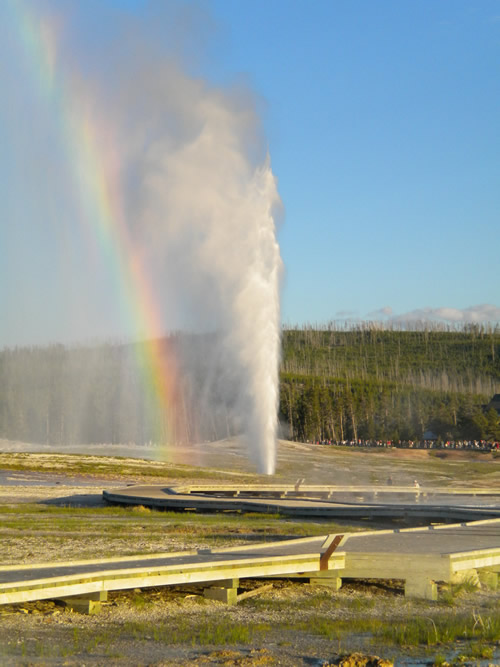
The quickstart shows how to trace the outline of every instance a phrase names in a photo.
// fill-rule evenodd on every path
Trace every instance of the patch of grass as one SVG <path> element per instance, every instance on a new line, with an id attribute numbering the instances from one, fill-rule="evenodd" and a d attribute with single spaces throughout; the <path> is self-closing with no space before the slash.
<path id="1" fill-rule="evenodd" d="M 433 646 L 440 643 L 447 643 L 459 640 L 498 641 L 500 637 L 500 617 L 494 613 L 481 616 L 474 612 L 470 614 L 448 614 L 411 618 L 384 625 L 377 636 L 385 642 L 402 646 L 415 646 L 422 645 Z"/>
<path id="2" fill-rule="evenodd" d="M 124 634 L 129 635 L 136 641 L 153 640 L 167 644 L 180 644 L 225 646 L 225 645 L 248 644 L 263 639 L 271 629 L 270 624 L 260 623 L 242 623 L 234 621 L 227 615 L 216 617 L 207 614 L 197 615 L 195 619 L 182 616 L 163 624 L 142 622 L 129 622 L 124 625 Z"/>
<path id="3" fill-rule="evenodd" d="M 375 597 L 356 597 L 343 602 L 343 607 L 355 612 L 372 609 L 376 607 L 377 601 Z"/>
<path id="4" fill-rule="evenodd" d="M 452 606 L 456 604 L 459 598 L 465 594 L 469 594 L 476 591 L 478 589 L 478 585 L 474 580 L 470 579 L 459 583 L 450 585 L 443 588 L 440 593 L 439 600 L 441 604 Z"/>
<path id="5" fill-rule="evenodd" d="M 138 594 L 135 594 L 132 599 L 132 605 L 138 610 L 140 610 L 144 608 L 147 604 L 147 603 L 146 599 L 142 596 Z"/>
<path id="6" fill-rule="evenodd" d="M 170 540 L 169 550 L 175 541 L 181 542 L 180 548 L 190 548 L 185 544 L 192 541 L 212 547 L 243 543 L 253 538 L 259 541 L 268 541 L 280 538 L 292 538 L 297 536 L 359 531 L 359 527 L 343 526 L 330 522 L 309 524 L 280 516 L 255 514 L 199 514 L 166 512 L 139 507 L 126 508 L 110 506 L 79 508 L 50 505 L 22 504 L 0 506 L 0 539 L 19 540 L 28 538 L 39 539 L 47 547 L 61 540 L 79 539 L 84 532 L 91 541 L 88 554 L 80 552 L 79 557 L 94 556 L 131 555 L 130 540 L 136 538 L 141 544 L 140 551 L 144 552 L 149 542 L 156 551 L 159 543 Z M 96 542 L 102 544 L 102 552 L 94 552 Z M 128 539 L 124 541 L 124 532 Z"/>
<path id="7" fill-rule="evenodd" d="M 407 621 L 384 626 L 381 631 L 381 635 L 385 642 L 406 646 L 429 645 L 434 645 L 440 641 L 436 624 L 432 618 L 418 618 L 408 619 Z"/>
<path id="8" fill-rule="evenodd" d="M 118 657 L 119 655 L 112 645 L 121 632 L 118 628 L 114 632 L 106 631 L 96 633 L 89 629 L 83 630 L 75 626 L 71 632 L 66 632 L 66 638 L 60 642 L 56 643 L 46 640 L 25 640 L 18 642 L 3 642 L 0 648 L 0 656 L 5 656 L 13 657 L 18 656 L 50 659 L 65 658 L 84 653 L 91 654 L 97 650 L 103 650 L 108 657 Z"/>
<path id="9" fill-rule="evenodd" d="M 430 479 L 438 477 L 441 485 L 456 485 L 460 482 L 466 482 L 466 486 L 474 486 L 475 482 L 478 482 L 485 477 L 499 475 L 498 459 L 494 459 L 489 455 L 481 460 L 472 461 L 468 460 L 444 459 L 439 457 L 435 454 L 430 454 L 435 450 L 428 450 L 428 459 L 406 459 L 404 462 L 404 468 L 413 476 L 418 478 L 418 476 Z M 445 480 L 442 476 L 449 478 Z"/>
<path id="10" fill-rule="evenodd" d="M 470 643 L 466 652 L 467 656 L 471 658 L 488 659 L 493 658 L 494 652 L 492 647 L 486 644 L 482 640 L 477 642 L 472 642 Z"/>
<path id="11" fill-rule="evenodd" d="M 114 457 L 79 454 L 55 454 L 0 453 L 0 469 L 12 471 L 24 471 L 62 474 L 66 476 L 95 476 L 113 478 L 122 477 L 129 479 L 159 478 L 168 479 L 192 479 L 227 480 L 229 476 L 216 470 L 206 469 L 161 461 L 153 461 L 145 459 L 128 459 L 124 457 Z M 246 482 L 246 475 L 240 479 Z"/>
<path id="12" fill-rule="evenodd" d="M 306 620 L 302 620 L 289 624 L 287 627 L 292 630 L 306 632 L 332 640 L 334 639 L 338 640 L 347 635 L 368 633 L 373 634 L 378 633 L 383 626 L 383 622 L 379 619 L 366 617 L 344 619 L 330 618 L 323 615 L 316 614 L 310 616 Z"/>
<path id="13" fill-rule="evenodd" d="M 136 506 L 133 506 L 131 512 L 135 515 L 139 514 L 140 515 L 145 515 L 143 514 L 150 515 L 152 511 L 152 509 L 151 508 L 143 506 L 144 505 L 140 505 Z"/>

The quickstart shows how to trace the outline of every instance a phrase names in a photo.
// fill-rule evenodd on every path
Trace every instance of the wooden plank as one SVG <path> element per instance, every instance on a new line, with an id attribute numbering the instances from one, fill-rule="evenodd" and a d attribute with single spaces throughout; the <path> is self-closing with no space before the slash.
<path id="1" fill-rule="evenodd" d="M 102 590 L 114 590 L 188 583 L 206 583 L 223 579 L 250 577 L 256 578 L 270 576 L 275 574 L 288 575 L 304 571 L 314 571 L 319 569 L 320 554 L 306 554 L 304 555 L 280 556 L 273 557 L 200 564 L 192 563 L 179 566 L 168 566 L 151 571 L 147 570 L 122 570 L 102 571 L 97 573 L 48 578 L 27 583 L 17 582 L 3 584 L 0 588 L 0 604 L 4 604 L 57 597 L 65 597 Z M 344 560 L 342 556 L 338 564 L 342 568 Z"/>
<path id="2" fill-rule="evenodd" d="M 341 545 L 344 540 L 345 535 L 341 534 L 336 535 L 330 535 L 325 541 L 322 546 L 322 549 L 325 549 L 321 556 L 320 563 L 320 570 L 326 570 L 330 569 L 330 565 L 329 560 L 335 550 Z"/>
<path id="3" fill-rule="evenodd" d="M 457 572 L 460 570 L 465 570 L 491 567 L 500 565 L 500 548 L 495 548 L 491 549 L 485 549 L 459 553 L 450 554 L 451 567 L 453 572 Z"/>
<path id="4" fill-rule="evenodd" d="M 421 554 L 417 556 L 412 554 L 390 553 L 346 553 L 346 566 L 341 572 L 342 578 L 359 578 L 406 579 L 411 577 L 431 579 L 437 581 L 450 581 L 452 570 L 449 556 Z"/>
<path id="5" fill-rule="evenodd" d="M 257 596 L 270 590 L 273 588 L 273 584 L 267 584 L 254 589 L 250 590 L 240 594 L 236 597 L 238 602 L 243 600 Z"/>

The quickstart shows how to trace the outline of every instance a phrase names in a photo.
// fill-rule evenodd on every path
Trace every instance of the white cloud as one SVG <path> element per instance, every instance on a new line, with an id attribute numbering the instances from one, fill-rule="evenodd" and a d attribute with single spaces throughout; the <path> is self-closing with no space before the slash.
<path id="1" fill-rule="evenodd" d="M 368 313 L 368 317 L 372 317 L 377 319 L 379 318 L 392 316 L 393 312 L 393 308 L 389 306 L 385 306 L 383 307 L 375 310 Z"/>
<path id="2" fill-rule="evenodd" d="M 489 323 L 500 322 L 500 307 L 490 304 L 481 304 L 461 309 L 446 307 L 440 307 L 436 308 L 426 307 L 416 309 L 400 315 L 394 315 L 391 319 L 396 322 L 408 322 L 423 321 L 457 323 Z"/>

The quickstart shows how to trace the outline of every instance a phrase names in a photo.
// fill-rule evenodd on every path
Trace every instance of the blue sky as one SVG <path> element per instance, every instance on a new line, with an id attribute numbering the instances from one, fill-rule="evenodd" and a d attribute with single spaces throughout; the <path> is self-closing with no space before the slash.
<path id="1" fill-rule="evenodd" d="M 465 309 L 487 303 L 499 306 L 497 283 L 500 230 L 500 77 L 500 2 L 368 0 L 328 2 L 216 2 L 213 8 L 227 35 L 221 68 L 246 72 L 266 102 L 265 119 L 272 161 L 287 214 L 279 237 L 287 271 L 283 300 L 283 318 L 290 322 L 321 322 L 345 315 L 370 318 L 382 308 L 391 308 L 394 316 L 424 309 Z"/>
<path id="2" fill-rule="evenodd" d="M 282 320 L 287 323 L 325 323 L 334 319 L 441 319 L 445 321 L 500 321 L 500 301 L 497 288 L 500 239 L 500 3 L 496 0 L 208 0 L 196 3 L 176 2 L 170 25 L 155 25 L 155 38 L 181 52 L 189 72 L 223 88 L 239 81 L 253 90 L 265 130 L 265 136 L 285 213 L 278 232 L 285 273 L 282 298 Z M 48 143 L 58 153 L 57 129 L 27 90 L 26 72 L 17 61 L 19 45 L 4 35 L 0 48 L 5 93 L 0 108 L 0 232 L 0 305 L 3 312 L 0 345 L 63 339 L 121 333 L 120 329 L 92 327 L 81 311 L 76 328 L 62 326 L 64 292 L 75 278 L 75 264 L 86 274 L 85 260 L 76 253 L 55 266 L 53 253 L 61 251 L 61 229 L 48 231 L 32 220 L 53 206 L 46 195 L 39 200 L 32 198 L 22 173 L 43 171 Z M 38 8 L 63 9 L 73 19 L 72 33 L 84 67 L 100 67 L 92 51 L 93 40 L 112 41 L 116 36 L 110 15 L 118 8 L 128 14 L 130 29 L 150 8 L 143 0 L 60 2 L 40 1 Z M 19 116 L 28 115 L 31 108 L 42 131 L 31 143 L 20 129 Z M 88 299 L 101 290 L 98 270 L 90 272 Z M 58 205 L 71 211 L 67 189 Z M 94 311 L 109 311 L 106 299 Z"/>

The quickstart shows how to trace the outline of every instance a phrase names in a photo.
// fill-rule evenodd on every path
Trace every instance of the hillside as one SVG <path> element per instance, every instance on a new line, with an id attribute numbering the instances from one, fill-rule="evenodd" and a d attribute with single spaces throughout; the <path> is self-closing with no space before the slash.
<path id="1" fill-rule="evenodd" d="M 368 325 L 352 330 L 302 328 L 284 330 L 279 409 L 283 435 L 297 441 L 379 439 L 395 441 L 420 439 L 429 428 L 442 439 L 500 439 L 499 415 L 482 409 L 500 388 L 500 328 L 473 327 L 457 330 L 428 329 L 408 331 L 385 330 Z M 238 426 L 229 419 L 232 388 L 225 376 L 222 358 L 209 387 L 205 381 L 213 342 L 211 337 L 178 334 L 161 339 L 164 368 L 181 378 L 168 398 L 168 419 L 165 404 L 157 402 L 152 385 L 147 383 L 147 355 L 144 344 L 106 343 L 95 345 L 65 347 L 61 345 L 0 350 L 0 438 L 42 443 L 136 443 L 216 440 L 235 434 Z"/>
<path id="2" fill-rule="evenodd" d="M 283 356 L 282 369 L 284 373 L 344 378 L 360 380 L 383 380 L 430 389 L 466 393 L 492 394 L 500 379 L 500 329 L 477 327 L 454 331 L 424 329 L 420 331 L 383 330 L 378 327 L 367 325 L 350 331 L 335 330 L 291 329 L 283 331 Z"/>
<path id="3" fill-rule="evenodd" d="M 280 405 L 283 418 L 289 425 L 290 437 L 304 440 L 387 439 L 392 441 L 421 439 L 428 429 L 443 438 L 498 438 L 498 424 L 493 415 L 485 415 L 482 408 L 498 390 L 500 383 L 500 331 L 498 327 L 470 327 L 458 330 L 425 327 L 413 331 L 384 329 L 376 326 L 365 325 L 352 330 L 302 328 L 284 330 Z"/>

